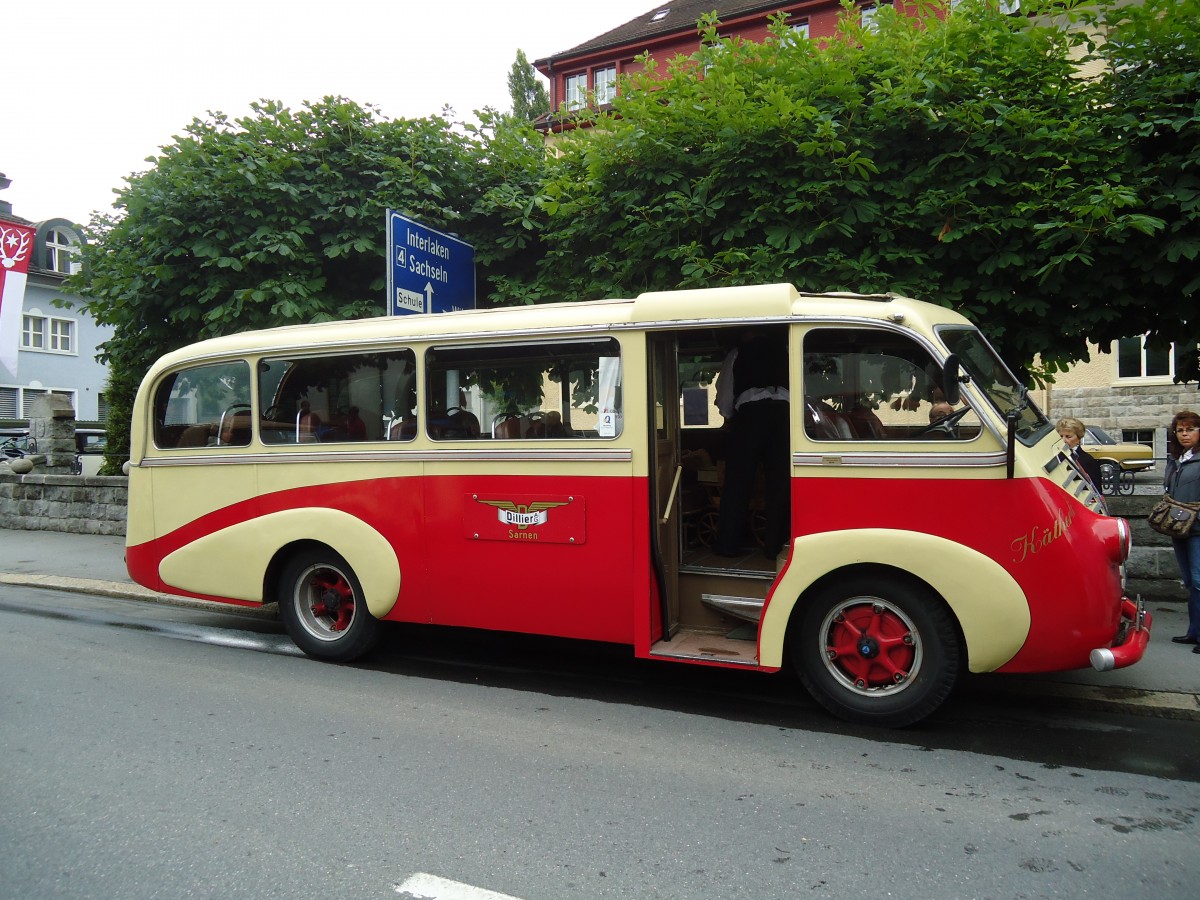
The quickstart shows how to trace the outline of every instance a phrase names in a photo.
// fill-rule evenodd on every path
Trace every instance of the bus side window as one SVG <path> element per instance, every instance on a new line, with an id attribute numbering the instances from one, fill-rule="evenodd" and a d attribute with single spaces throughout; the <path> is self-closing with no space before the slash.
<path id="1" fill-rule="evenodd" d="M 412 405 L 402 408 L 412 391 L 415 363 L 412 350 L 403 349 L 374 353 L 346 353 L 321 356 L 263 359 L 258 365 L 259 431 L 262 442 L 269 444 L 343 443 L 405 439 L 398 436 L 403 421 L 413 415 Z"/>
<path id="2" fill-rule="evenodd" d="M 620 417 L 620 348 L 617 340 L 588 338 L 548 344 L 530 341 L 462 347 L 438 346 L 426 354 L 425 432 L 431 440 L 557 440 L 618 436 Z"/>
<path id="3" fill-rule="evenodd" d="M 154 438 L 156 447 L 192 449 L 213 446 L 247 446 L 250 442 L 250 429 L 234 427 L 238 423 L 245 423 L 250 405 L 250 368 L 247 362 L 239 360 L 194 367 L 169 374 L 159 383 L 154 396 Z"/>
<path id="4" fill-rule="evenodd" d="M 803 348 L 804 414 L 806 436 L 815 441 L 965 440 L 979 432 L 979 420 L 972 412 L 958 427 L 932 428 L 953 409 L 946 405 L 938 381 L 940 370 L 926 349 L 904 334 L 876 329 L 817 327 L 805 335 Z"/>

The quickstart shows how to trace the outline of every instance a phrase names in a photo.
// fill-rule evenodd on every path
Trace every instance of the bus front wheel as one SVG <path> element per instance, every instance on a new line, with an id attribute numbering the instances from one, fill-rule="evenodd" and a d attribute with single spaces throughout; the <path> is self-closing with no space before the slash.
<path id="1" fill-rule="evenodd" d="M 789 644 L 791 660 L 806 689 L 826 709 L 845 720 L 888 727 L 906 727 L 926 717 L 941 705 L 954 688 L 960 665 L 959 642 L 952 618 L 944 604 L 927 590 L 900 582 L 861 576 L 834 583 L 822 589 L 802 611 Z"/>
<path id="2" fill-rule="evenodd" d="M 335 662 L 350 662 L 366 654 L 374 645 L 379 635 L 380 625 L 367 608 L 361 586 L 351 567 L 337 554 L 324 547 L 293 555 L 284 568 L 279 581 L 278 598 L 281 618 L 290 637 L 305 654 L 316 659 Z"/>

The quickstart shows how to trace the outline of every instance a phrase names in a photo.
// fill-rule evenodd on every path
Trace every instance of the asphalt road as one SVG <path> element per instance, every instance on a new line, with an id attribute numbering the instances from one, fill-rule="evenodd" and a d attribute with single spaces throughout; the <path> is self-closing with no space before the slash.
<path id="1" fill-rule="evenodd" d="M 1060 707 L 1045 695 L 1016 699 L 970 684 L 930 721 L 900 733 L 858 728 L 828 718 L 785 679 L 640 662 L 604 646 L 404 627 L 393 628 L 392 643 L 365 666 L 333 667 L 301 658 L 271 620 L 10 586 L 0 591 L 0 753 L 9 765 L 0 792 L 0 897 L 415 897 L 431 883 L 439 900 L 502 895 L 529 900 L 578 897 L 749 898 L 874 895 L 886 897 L 1191 897 L 1200 874 L 1196 832 L 1200 801 L 1200 724 Z"/>

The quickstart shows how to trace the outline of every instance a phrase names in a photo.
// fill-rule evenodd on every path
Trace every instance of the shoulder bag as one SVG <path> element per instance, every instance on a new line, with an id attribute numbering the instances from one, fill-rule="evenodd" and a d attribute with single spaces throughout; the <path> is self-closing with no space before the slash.
<path id="1" fill-rule="evenodd" d="M 1174 500 L 1169 494 L 1164 494 L 1163 498 L 1155 504 L 1148 516 L 1148 524 L 1154 530 L 1169 537 L 1180 539 L 1188 537 L 1200 510 L 1200 503 L 1191 503 Z"/>

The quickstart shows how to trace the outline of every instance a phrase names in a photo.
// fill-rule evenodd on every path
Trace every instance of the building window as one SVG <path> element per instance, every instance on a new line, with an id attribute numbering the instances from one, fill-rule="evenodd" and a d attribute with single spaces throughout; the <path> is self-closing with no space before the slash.
<path id="1" fill-rule="evenodd" d="M 879 0 L 879 2 L 862 7 L 860 12 L 861 18 L 861 24 L 864 29 L 872 33 L 876 31 L 878 27 L 876 19 L 879 10 L 883 8 L 892 6 L 892 0 Z"/>
<path id="2" fill-rule="evenodd" d="M 105 392 L 99 392 L 97 399 L 97 421 L 103 423 L 107 420 L 109 409 L 108 399 Z"/>
<path id="3" fill-rule="evenodd" d="M 72 354 L 75 352 L 74 331 L 74 321 L 67 319 L 29 315 L 24 315 L 23 320 L 21 349 Z"/>
<path id="4" fill-rule="evenodd" d="M 1123 429 L 1121 439 L 1124 442 L 1144 444 L 1152 448 L 1154 447 L 1154 439 L 1155 429 Z"/>
<path id="5" fill-rule="evenodd" d="M 16 387 L 0 387 L 0 418 L 7 419 L 15 419 L 19 418 L 20 404 L 20 389 Z"/>
<path id="6" fill-rule="evenodd" d="M 30 316 L 23 316 L 22 341 L 21 345 L 23 349 L 41 350 L 45 348 L 45 335 L 46 319 Z"/>
<path id="7" fill-rule="evenodd" d="M 808 19 L 802 19 L 790 24 L 787 38 L 790 42 L 796 43 L 810 39 L 810 25 Z"/>
<path id="8" fill-rule="evenodd" d="M 57 352 L 70 353 L 74 352 L 73 331 L 73 321 L 62 319 L 50 319 L 49 349 Z"/>
<path id="9" fill-rule="evenodd" d="M 64 397 L 70 402 L 72 409 L 77 409 L 76 391 L 72 389 L 54 388 L 35 388 L 12 386 L 2 386 L 0 390 L 0 419 L 17 419 L 28 418 L 32 413 L 33 404 L 38 398 L 53 393 Z"/>
<path id="10" fill-rule="evenodd" d="M 585 105 L 587 88 L 586 73 L 581 73 L 567 76 L 565 83 L 565 104 L 570 110 L 580 109 Z"/>
<path id="11" fill-rule="evenodd" d="M 1173 344 L 1169 349 L 1150 349 L 1146 347 L 1144 336 L 1119 339 L 1116 343 L 1117 379 L 1172 378 L 1176 370 L 1175 361 L 1177 351 Z"/>
<path id="12" fill-rule="evenodd" d="M 669 13 L 669 8 L 661 8 L 653 14 L 651 21 L 656 22 L 660 21 L 666 17 Z"/>
<path id="13" fill-rule="evenodd" d="M 46 246 L 46 260 L 47 268 L 54 272 L 66 275 L 72 274 L 78 271 L 79 265 L 77 260 L 78 246 L 78 239 L 73 233 L 66 230 L 56 228 L 49 231 L 47 235 Z"/>
<path id="14" fill-rule="evenodd" d="M 616 66 L 595 70 L 593 78 L 595 104 L 600 105 L 611 103 L 616 97 Z"/>

